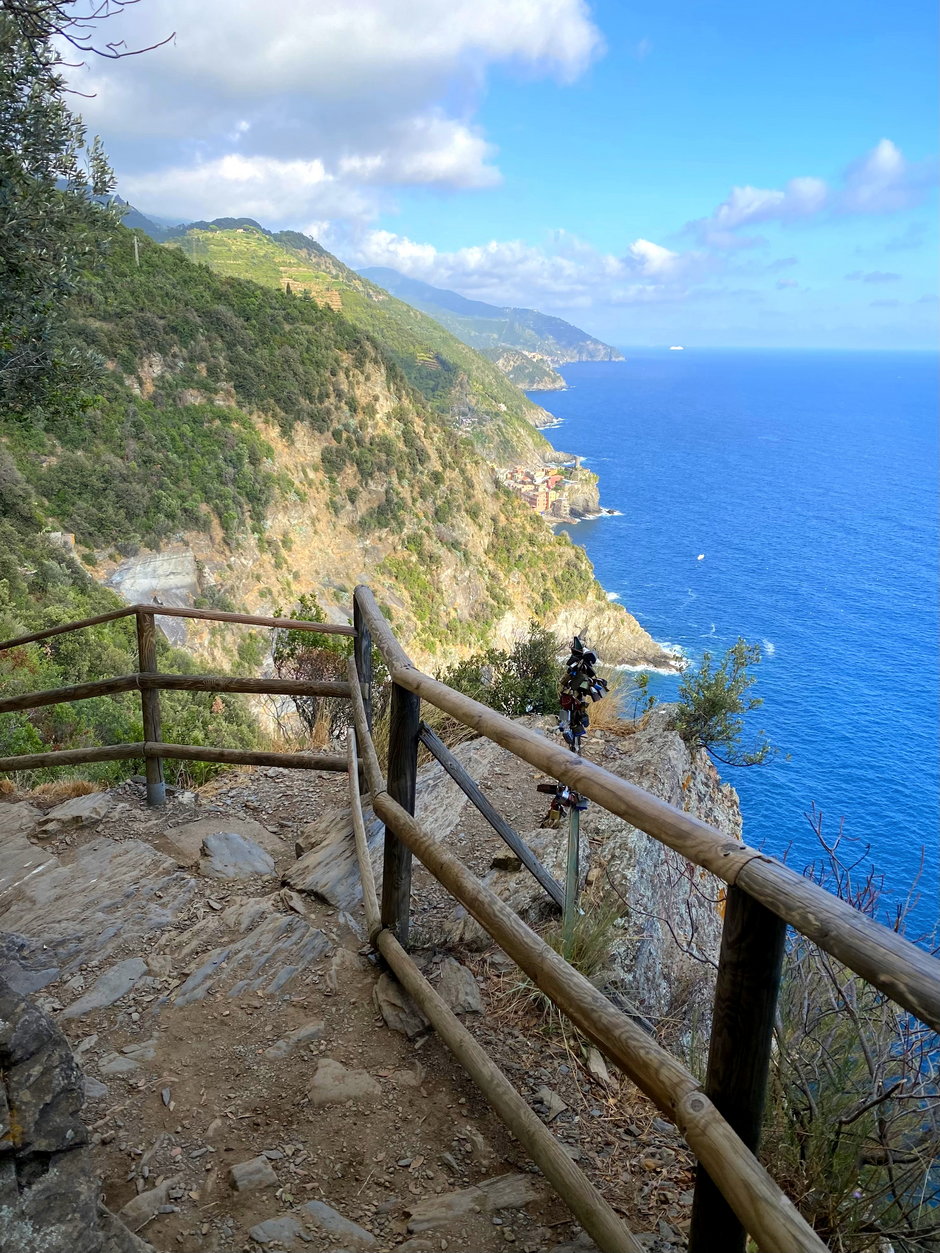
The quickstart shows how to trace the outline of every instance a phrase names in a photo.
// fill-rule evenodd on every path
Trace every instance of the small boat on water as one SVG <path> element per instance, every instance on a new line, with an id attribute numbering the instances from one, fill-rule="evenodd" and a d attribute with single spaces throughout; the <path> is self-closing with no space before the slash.
<path id="1" fill-rule="evenodd" d="M 683 351 L 685 346 L 674 345 L 669 348 L 670 351 Z"/>

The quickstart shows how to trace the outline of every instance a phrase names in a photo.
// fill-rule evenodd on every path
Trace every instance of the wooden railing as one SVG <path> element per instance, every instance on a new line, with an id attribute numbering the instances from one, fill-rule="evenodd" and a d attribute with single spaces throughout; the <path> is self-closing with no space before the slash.
<path id="1" fill-rule="evenodd" d="M 356 662 L 349 667 L 358 748 L 374 811 L 386 825 L 382 901 L 369 907 L 372 940 L 432 1021 L 432 995 L 406 957 L 411 854 L 417 857 L 561 1011 L 649 1096 L 682 1133 L 699 1161 L 690 1235 L 690 1253 L 743 1253 L 747 1231 L 765 1253 L 820 1253 L 826 1247 L 756 1159 L 771 1050 L 773 1021 L 787 925 L 794 927 L 933 1029 L 940 1031 L 940 961 L 773 858 L 734 839 L 419 671 L 401 647 L 367 587 L 355 591 Z M 705 1086 L 557 954 L 415 819 L 412 787 L 419 743 L 436 750 L 420 720 L 420 700 L 424 700 L 718 876 L 728 887 Z M 383 656 L 393 682 L 388 777 L 383 776 L 371 739 L 371 648 L 374 643 Z M 640 1248 L 627 1231 L 611 1234 L 609 1206 L 583 1187 L 561 1194 L 602 1250 Z M 513 1108 L 483 1076 L 476 1081 L 509 1125 Z M 540 1140 L 521 1140 L 551 1180 L 552 1154 Z M 451 769 L 451 774 L 504 838 L 470 786 Z M 371 870 L 360 839 L 360 865 L 367 899 Z M 446 1039 L 460 1056 L 466 1045 L 448 1022 Z"/>
<path id="2" fill-rule="evenodd" d="M 561 1011 L 677 1125 L 699 1162 L 690 1233 L 690 1253 L 743 1253 L 747 1231 L 765 1253 L 823 1253 L 826 1247 L 756 1159 L 786 928 L 791 925 L 934 1030 L 940 1031 L 940 962 L 794 871 L 417 670 L 396 639 L 368 588 L 358 587 L 352 627 L 249 615 L 140 605 L 0 643 L 0 650 L 131 614 L 137 617 L 140 670 L 136 674 L 0 700 L 0 713 L 139 688 L 146 736 L 144 743 L 52 752 L 0 759 L 0 771 L 142 757 L 147 761 L 148 800 L 163 803 L 162 758 L 178 758 L 346 771 L 368 937 L 497 1112 L 604 1253 L 641 1253 L 640 1244 L 422 975 L 407 953 L 413 854 Z M 564 892 L 421 718 L 423 699 L 721 878 L 728 886 L 707 1071 L 704 1087 L 635 1020 L 614 1008 L 604 995 L 537 936 L 414 817 L 418 748 L 425 745 L 558 905 Z M 311 753 L 264 753 L 166 744 L 160 738 L 159 691 L 173 689 L 337 696 L 351 698 L 353 724 L 345 756 Z M 354 636 L 348 683 L 300 683 L 285 680 L 168 675 L 157 673 L 152 619 L 158 614 Z M 387 772 L 383 772 L 372 738 L 373 645 L 381 652 L 392 680 Z M 385 827 L 381 900 L 375 886 L 362 811 L 365 790 Z"/>
<path id="3" fill-rule="evenodd" d="M 165 802 L 164 759 L 188 760 L 239 765 L 261 765 L 341 771 L 346 769 L 345 756 L 322 753 L 283 753 L 170 744 L 162 741 L 159 692 L 163 690 L 343 697 L 349 697 L 349 683 L 243 678 L 218 675 L 167 675 L 157 672 L 155 616 L 174 617 L 353 636 L 354 627 L 240 613 L 139 604 L 0 642 L 0 652 L 133 615 L 136 619 L 139 671 L 128 675 L 0 699 L 0 713 L 20 711 L 134 690 L 140 690 L 144 738 L 143 742 L 24 754 L 0 759 L 0 773 L 107 761 L 144 759 L 148 804 L 161 807 Z"/>

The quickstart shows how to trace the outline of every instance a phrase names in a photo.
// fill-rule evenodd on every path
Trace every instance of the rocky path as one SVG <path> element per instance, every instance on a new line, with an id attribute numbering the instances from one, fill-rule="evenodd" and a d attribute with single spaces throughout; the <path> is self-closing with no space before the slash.
<path id="1" fill-rule="evenodd" d="M 0 803 L 0 976 L 58 1023 L 84 1072 L 91 1159 L 108 1207 L 155 1249 L 218 1253 L 240 1250 L 450 1250 L 454 1253 L 590 1248 L 540 1177 L 363 943 L 357 874 L 348 838 L 344 777 L 269 770 L 227 774 L 198 794 L 174 793 L 160 815 L 147 810 L 138 784 L 78 798 L 46 813 L 28 801 Z M 688 1205 L 688 1162 L 673 1132 L 592 1056 L 557 1029 L 540 1040 L 541 1023 L 515 1004 L 507 963 L 491 950 L 456 961 L 441 946 L 460 916 L 420 869 L 416 872 L 415 919 L 426 973 L 609 1196 L 642 1231 L 650 1250 L 679 1247 Z M 418 812 L 485 877 L 502 848 L 435 765 L 421 771 Z M 520 830 L 533 826 L 532 771 L 491 745 L 474 743 L 458 750 L 467 767 Z M 369 833 L 379 865 L 381 832 L 373 821 Z M 551 837 L 541 851 L 551 861 Z"/>

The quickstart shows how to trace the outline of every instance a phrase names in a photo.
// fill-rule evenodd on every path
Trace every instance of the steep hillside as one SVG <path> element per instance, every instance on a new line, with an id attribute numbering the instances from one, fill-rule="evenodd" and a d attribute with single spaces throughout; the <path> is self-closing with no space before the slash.
<path id="1" fill-rule="evenodd" d="M 500 345 L 495 348 L 482 348 L 478 350 L 482 355 L 495 364 L 515 386 L 525 390 L 563 390 L 567 386 L 564 379 L 547 359 L 538 354 Z"/>
<path id="2" fill-rule="evenodd" d="M 212 223 L 195 223 L 169 241 L 169 246 L 223 274 L 287 291 L 343 313 L 350 322 L 378 339 L 412 385 L 435 411 L 467 433 L 493 464 L 538 463 L 554 452 L 535 428 L 550 421 L 549 416 L 520 393 L 493 363 L 471 349 L 427 315 L 398 300 L 346 266 L 310 238 L 296 232 L 269 233 L 250 219 L 219 219 Z"/>
<path id="3" fill-rule="evenodd" d="M 480 350 L 495 351 L 513 349 L 531 355 L 536 362 L 543 360 L 551 366 L 582 360 L 623 360 L 620 352 L 562 319 L 524 308 L 502 307 L 467 298 L 457 293 L 410 278 L 393 269 L 372 266 L 361 271 L 365 277 L 437 320 L 465 343 Z"/>
<path id="4" fill-rule="evenodd" d="M 290 608 L 301 593 L 314 592 L 329 613 L 340 614 L 356 581 L 371 582 L 405 640 L 424 661 L 452 659 L 486 641 L 505 639 L 535 614 L 551 624 L 569 615 L 605 634 L 609 660 L 663 662 L 663 654 L 628 614 L 607 602 L 583 551 L 550 531 L 499 483 L 471 442 L 415 390 L 384 346 L 329 307 L 192 265 L 182 253 L 140 240 L 140 265 L 135 266 L 130 234 L 122 231 L 110 261 L 74 313 L 75 341 L 98 352 L 107 363 L 98 395 L 86 402 L 30 415 L 29 421 L 0 418 L 0 433 L 10 456 L 3 482 L 21 507 L 23 524 L 6 528 L 5 575 L 14 591 L 5 618 L 5 634 L 74 616 L 78 606 L 102 598 L 87 591 L 75 558 L 100 579 L 147 599 L 162 588 L 154 553 L 189 572 L 181 594 L 185 601 L 251 609 Z M 231 633 L 209 631 L 189 637 L 190 645 L 222 658 Z M 263 659 L 261 642 L 229 658 L 242 669 Z M 34 539 L 40 528 L 66 533 L 58 542 Z"/>

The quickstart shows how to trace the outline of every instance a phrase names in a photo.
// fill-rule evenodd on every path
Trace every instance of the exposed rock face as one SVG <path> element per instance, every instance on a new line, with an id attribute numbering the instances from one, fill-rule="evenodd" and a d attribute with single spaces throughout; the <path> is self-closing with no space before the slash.
<path id="1" fill-rule="evenodd" d="M 549 625 L 559 639 L 569 645 L 572 636 L 579 633 L 604 662 L 611 665 L 630 664 L 643 665 L 662 670 L 680 670 L 680 664 L 660 646 L 626 609 L 613 602 L 602 601 L 589 604 L 577 604 L 566 608 Z"/>
<path id="2" fill-rule="evenodd" d="M 567 386 L 564 379 L 554 368 L 551 362 L 540 353 L 501 346 L 484 352 L 513 383 L 525 390 L 564 390 Z"/>
<path id="3" fill-rule="evenodd" d="M 613 950 L 609 969 L 603 979 L 605 990 L 627 1010 L 653 1022 L 674 1017 L 685 1036 L 710 1015 L 714 969 L 720 944 L 722 884 L 654 839 L 592 802 L 581 817 L 580 869 L 595 905 L 600 901 L 619 920 L 612 930 Z M 598 743 L 592 736 L 588 755 L 601 766 L 740 840 L 742 823 L 736 791 L 722 782 L 705 752 L 692 756 L 671 725 L 671 708 L 664 706 L 654 710 L 635 734 L 625 736 L 606 734 Z M 531 925 L 539 926 L 556 915 L 547 896 L 519 863 L 501 853 L 481 879 Z M 520 829 L 519 834 L 558 882 L 564 881 L 566 829 Z M 441 923 L 434 936 L 438 943 L 485 947 L 489 942 L 479 925 L 458 905 Z M 496 764 L 512 770 L 512 762 L 507 753 Z M 520 786 L 526 786 L 525 775 L 518 775 Z"/>
<path id="4" fill-rule="evenodd" d="M 0 979 L 0 1237 L 0 1248 L 14 1253 L 153 1253 L 151 1247 L 131 1234 L 121 1222 L 98 1206 L 99 1181 L 92 1172 L 87 1132 L 79 1116 L 84 1099 L 84 1079 L 64 1037 L 51 1021 Z"/>
<path id="5" fill-rule="evenodd" d="M 675 852 L 594 804 L 584 816 L 583 829 L 598 849 L 597 864 L 601 872 L 622 895 L 625 907 L 623 937 L 616 946 L 615 967 L 620 985 L 645 1014 L 657 1018 L 679 1009 L 686 1020 L 710 1011 L 713 966 L 720 946 L 722 885 L 712 874 L 692 866 Z M 615 753 L 602 763 L 613 772 L 740 840 L 742 836 L 742 822 L 737 793 L 729 784 L 724 784 L 704 751 L 693 755 L 670 726 L 671 708 L 665 705 L 653 711 L 643 730 L 616 743 Z"/>
<path id="6" fill-rule="evenodd" d="M 567 490 L 569 510 L 573 517 L 593 516 L 600 511 L 599 482 L 598 476 L 589 470 L 580 467 L 566 471 L 566 476 L 569 484 Z"/>
<path id="7" fill-rule="evenodd" d="M 125 560 L 107 577 L 106 584 L 112 588 L 129 604 L 156 602 L 173 607 L 191 607 L 200 590 L 195 555 L 189 547 L 175 545 L 158 553 L 149 553 Z M 186 619 L 157 617 L 157 624 L 172 643 L 179 645 L 187 641 Z"/>

